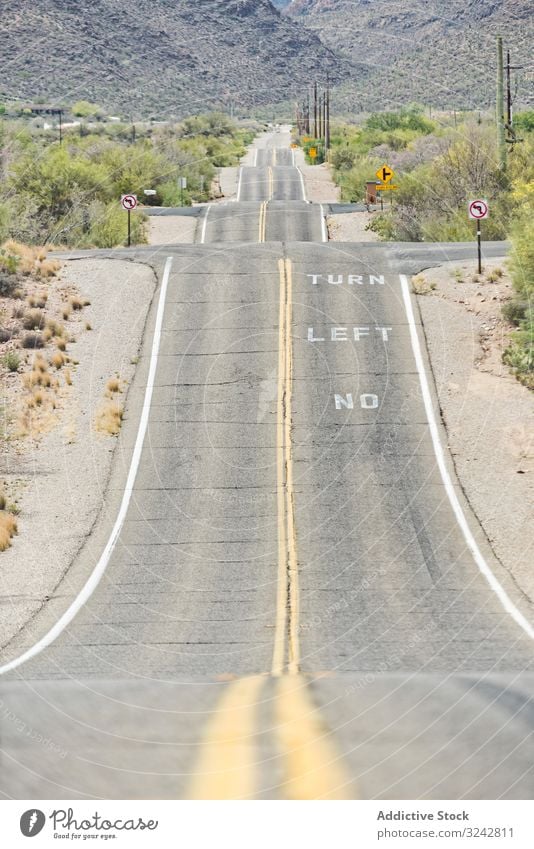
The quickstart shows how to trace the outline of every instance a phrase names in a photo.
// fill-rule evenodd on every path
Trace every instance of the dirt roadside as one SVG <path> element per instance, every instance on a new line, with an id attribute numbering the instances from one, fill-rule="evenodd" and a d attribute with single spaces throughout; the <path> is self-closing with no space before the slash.
<path id="1" fill-rule="evenodd" d="M 91 303 L 69 317 L 65 325 L 69 376 L 66 380 L 66 365 L 57 371 L 59 385 L 47 421 L 20 431 L 21 375 L 10 375 L 3 388 L 4 405 L 11 413 L 4 445 L 1 474 L 4 487 L 18 508 L 18 535 L 13 538 L 11 547 L 0 553 L 0 647 L 4 647 L 53 594 L 91 530 L 105 502 L 106 489 L 117 440 L 107 429 L 97 430 L 97 415 L 111 407 L 122 407 L 135 370 L 147 315 L 156 285 L 155 273 L 147 266 L 124 261 L 88 259 L 65 262 L 59 277 L 47 283 L 50 303 L 75 294 Z M 108 383 L 118 381 L 119 391 L 110 393 Z M 46 348 L 33 356 L 51 358 Z"/>
<path id="2" fill-rule="evenodd" d="M 479 279 L 474 263 L 451 263 L 423 272 L 415 284 L 428 292 L 417 297 L 439 400 L 450 448 L 461 484 L 499 559 L 528 599 L 534 603 L 534 527 L 532 506 L 534 502 L 534 394 L 518 382 L 501 359 L 513 328 L 502 316 L 501 307 L 511 297 L 512 285 L 506 270 L 506 258 L 484 262 L 484 273 Z"/>

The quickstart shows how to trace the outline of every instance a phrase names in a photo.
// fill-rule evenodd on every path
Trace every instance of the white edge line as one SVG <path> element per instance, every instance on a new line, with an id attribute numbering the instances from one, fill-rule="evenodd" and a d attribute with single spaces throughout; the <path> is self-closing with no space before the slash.
<path id="1" fill-rule="evenodd" d="M 239 172 L 239 176 L 237 192 L 236 200 L 239 202 L 240 198 L 242 181 L 243 169 L 243 167 L 241 167 Z"/>
<path id="2" fill-rule="evenodd" d="M 205 243 L 206 232 L 207 228 L 207 222 L 209 213 L 211 208 L 211 204 L 210 203 L 207 207 L 203 222 L 203 226 L 202 227 L 200 243 L 203 244 Z"/>
<path id="3" fill-rule="evenodd" d="M 292 163 L 294 168 L 296 165 L 295 155 L 295 151 L 296 150 L 292 149 Z"/>
<path id="4" fill-rule="evenodd" d="M 326 219 L 323 204 L 321 204 L 320 209 L 322 228 L 322 234 L 323 242 L 328 242 L 328 231 L 326 223 Z"/>
<path id="5" fill-rule="evenodd" d="M 168 257 L 165 265 L 158 304 L 149 371 L 141 415 L 128 475 L 119 511 L 106 546 L 95 568 L 84 586 L 76 598 L 45 636 L 20 656 L 0 667 L 0 675 L 12 670 L 39 654 L 56 640 L 90 598 L 105 572 L 121 532 L 128 509 L 138 470 L 147 429 L 157 366 L 166 296 L 173 257 Z"/>
<path id="6" fill-rule="evenodd" d="M 303 173 L 302 172 L 300 168 L 297 168 L 298 172 L 300 176 L 303 197 L 303 201 L 307 202 L 306 191 Z"/>
<path id="7" fill-rule="evenodd" d="M 257 167 L 258 155 L 258 148 L 255 148 L 254 159 L 253 163 L 253 167 Z"/>
<path id="8" fill-rule="evenodd" d="M 457 496 L 447 467 L 438 429 L 428 382 L 424 365 L 415 320 L 407 275 L 399 275 L 401 283 L 405 309 L 408 320 L 412 348 L 419 376 L 422 394 L 434 450 L 442 480 L 457 521 L 461 529 L 467 545 L 481 573 L 497 596 L 504 609 L 526 633 L 530 638 L 534 640 L 534 629 L 525 617 L 514 604 L 492 571 L 481 552 L 469 526 L 463 510 Z"/>

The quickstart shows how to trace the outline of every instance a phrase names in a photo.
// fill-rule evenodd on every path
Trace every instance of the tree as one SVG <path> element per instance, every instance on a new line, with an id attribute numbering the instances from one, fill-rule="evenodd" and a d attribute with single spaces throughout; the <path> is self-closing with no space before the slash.
<path id="1" fill-rule="evenodd" d="M 85 100 L 80 100 L 73 104 L 72 109 L 73 116 L 84 118 L 99 118 L 103 117 L 104 113 L 101 107 L 97 104 L 91 103 Z"/>

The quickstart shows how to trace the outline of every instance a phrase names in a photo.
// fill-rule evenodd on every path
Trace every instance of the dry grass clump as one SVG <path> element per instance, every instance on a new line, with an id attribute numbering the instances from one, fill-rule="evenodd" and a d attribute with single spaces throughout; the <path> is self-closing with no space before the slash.
<path id="1" fill-rule="evenodd" d="M 114 377 L 108 380 L 106 386 L 106 394 L 110 397 L 117 393 L 121 392 L 120 386 L 120 382 L 118 378 Z"/>
<path id="2" fill-rule="evenodd" d="M 16 519 L 10 512 L 6 512 L 5 507 L 0 510 L 0 551 L 6 551 L 11 545 L 11 538 L 18 533 L 18 528 Z M 4 499 L 4 505 L 5 503 L 5 497 Z"/>
<path id="3" fill-rule="evenodd" d="M 118 434 L 120 430 L 124 413 L 123 407 L 114 400 L 111 400 L 104 403 L 96 414 L 95 425 L 95 429 L 99 432 L 114 436 Z"/>
<path id="4" fill-rule="evenodd" d="M 70 319 L 71 313 L 71 309 L 67 307 L 64 307 L 62 311 L 62 317 L 64 321 L 68 321 Z"/>
<path id="5" fill-rule="evenodd" d="M 29 295 L 26 300 L 29 307 L 34 308 L 44 309 L 46 305 L 48 298 L 48 293 L 42 292 L 43 293 Z"/>
<path id="6" fill-rule="evenodd" d="M 51 363 L 57 370 L 61 369 L 65 362 L 65 358 L 62 353 L 58 351 L 52 355 L 51 359 Z"/>
<path id="7" fill-rule="evenodd" d="M 39 309 L 34 309 L 25 314 L 22 320 L 22 325 L 25 330 L 41 330 L 45 327 L 46 319 L 44 312 Z"/>
<path id="8" fill-rule="evenodd" d="M 76 296 L 74 296 L 69 299 L 69 303 L 72 310 L 75 311 L 79 311 L 83 309 L 84 303 L 81 299 Z"/>
<path id="9" fill-rule="evenodd" d="M 42 371 L 35 369 L 30 372 L 25 373 L 22 378 L 23 385 L 27 390 L 37 386 L 45 388 L 50 388 L 52 384 L 52 380 L 51 377 L 47 371 Z"/>
<path id="10" fill-rule="evenodd" d="M 47 279 L 56 275 L 61 268 L 60 261 L 47 259 L 47 249 L 28 246 L 10 239 L 2 246 L 6 251 L 18 258 L 18 271 L 25 275 L 32 275 L 43 279 Z"/>
<path id="11" fill-rule="evenodd" d="M 412 277 L 412 290 L 415 294 L 419 295 L 423 295 L 428 294 L 432 291 L 436 289 L 436 283 L 433 281 L 428 281 L 424 274 L 420 273 Z"/>
<path id="12" fill-rule="evenodd" d="M 66 349 L 66 340 L 63 338 L 57 338 L 56 341 L 56 345 L 59 350 L 64 352 Z"/>
<path id="13" fill-rule="evenodd" d="M 65 331 L 63 325 L 53 319 L 50 318 L 46 320 L 46 328 L 51 331 L 52 335 L 59 337 L 63 336 Z"/>
<path id="14" fill-rule="evenodd" d="M 65 382 L 68 386 L 72 385 L 72 377 L 70 369 L 66 369 L 64 373 Z"/>

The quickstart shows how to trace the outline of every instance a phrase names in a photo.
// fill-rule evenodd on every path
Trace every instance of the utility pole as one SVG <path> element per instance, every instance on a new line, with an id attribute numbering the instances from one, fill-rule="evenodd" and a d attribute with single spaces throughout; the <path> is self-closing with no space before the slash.
<path id="1" fill-rule="evenodd" d="M 507 78 L 507 119 L 506 123 L 509 130 L 512 125 L 512 111 L 511 88 L 511 71 L 510 52 L 508 49 L 507 54 L 507 62 L 506 66 Z"/>
<path id="2" fill-rule="evenodd" d="M 319 137 L 318 132 L 318 84 L 316 81 L 314 84 L 314 92 L 313 96 L 314 108 L 314 138 L 316 139 Z"/>
<path id="3" fill-rule="evenodd" d="M 310 122 L 310 97 L 309 90 L 307 94 L 306 109 L 306 132 L 309 137 L 311 131 Z"/>
<path id="4" fill-rule="evenodd" d="M 498 133 L 498 160 L 500 170 L 504 172 L 506 168 L 507 153 L 506 149 L 505 134 L 504 90 L 503 44 L 502 36 L 497 36 L 497 82 L 496 105 L 497 135 Z"/>
<path id="5" fill-rule="evenodd" d="M 325 158 L 327 158 L 330 147 L 331 140 L 330 135 L 330 83 L 329 76 L 327 73 L 327 86 L 325 96 L 325 127 L 326 125 L 325 134 Z"/>
<path id="6" fill-rule="evenodd" d="M 507 51 L 506 76 L 507 98 L 507 107 L 506 112 L 507 118 L 505 127 L 506 131 L 506 142 L 513 146 L 516 143 L 523 140 L 516 137 L 513 125 L 513 111 L 512 107 L 513 103 L 511 87 L 511 70 L 520 70 L 525 66 L 512 66 L 510 51 Z"/>
<path id="7" fill-rule="evenodd" d="M 62 145 L 63 136 L 62 135 L 62 109 L 58 109 L 59 119 L 59 144 Z"/>

